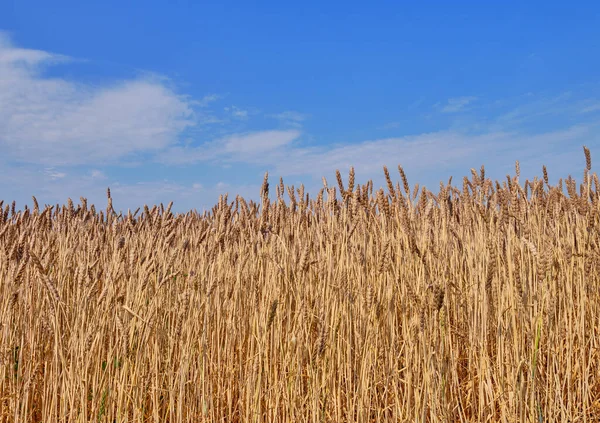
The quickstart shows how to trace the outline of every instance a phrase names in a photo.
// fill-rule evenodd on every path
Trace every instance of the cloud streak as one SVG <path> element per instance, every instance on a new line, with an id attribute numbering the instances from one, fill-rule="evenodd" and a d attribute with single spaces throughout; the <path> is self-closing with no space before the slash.
<path id="1" fill-rule="evenodd" d="M 204 144 L 197 147 L 189 147 L 175 146 L 166 150 L 156 157 L 157 161 L 164 164 L 172 165 L 191 164 L 210 161 L 219 162 L 242 162 L 251 163 L 262 162 L 261 156 L 271 156 L 299 138 L 301 134 L 299 130 L 266 130 L 229 135 Z"/>
<path id="2" fill-rule="evenodd" d="M 234 105 L 233 106 L 227 107 L 224 108 L 224 111 L 232 116 L 233 118 L 241 120 L 247 120 L 249 116 L 249 112 Z"/>
<path id="3" fill-rule="evenodd" d="M 295 111 L 286 111 L 276 114 L 266 115 L 268 117 L 279 120 L 283 124 L 289 127 L 293 127 L 300 128 L 302 124 L 309 116 Z"/>
<path id="4" fill-rule="evenodd" d="M 440 109 L 444 113 L 456 113 L 465 110 L 467 106 L 477 100 L 477 97 L 473 96 L 462 96 L 464 97 L 451 98 L 447 100 L 447 104 Z"/>
<path id="5" fill-rule="evenodd" d="M 596 103 L 585 107 L 581 110 L 581 113 L 589 113 L 596 112 L 600 111 L 600 103 Z"/>

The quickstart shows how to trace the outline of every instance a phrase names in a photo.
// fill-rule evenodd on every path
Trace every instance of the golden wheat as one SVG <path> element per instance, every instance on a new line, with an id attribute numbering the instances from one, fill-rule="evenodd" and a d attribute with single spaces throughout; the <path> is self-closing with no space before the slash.
<path id="1" fill-rule="evenodd" d="M 394 185 L 386 166 L 383 170 L 387 188 L 374 190 L 373 181 L 355 187 L 355 171 L 351 167 L 347 187 L 336 170 L 337 187 L 326 185 L 312 200 L 302 187 L 276 186 L 277 201 L 270 202 L 268 174 L 263 179 L 260 204 L 223 195 L 209 213 L 172 214 L 171 203 L 117 215 L 108 189 L 107 208 L 99 212 L 83 198 L 76 208 L 72 202 L 40 210 L 35 197 L 33 211 L 0 206 L 0 422 L 318 422 L 480 422 L 599 421 L 600 412 L 600 194 L 589 151 L 585 146 L 585 175 L 578 191 L 574 177 L 564 179 L 568 195 L 563 194 L 562 181 L 551 187 L 545 166 L 542 179 L 519 183 L 520 166 L 502 182 L 487 179 L 484 167 L 464 178 L 462 189 L 441 183 L 438 195 L 416 184 L 411 192 L 404 169 L 398 165 L 401 181 Z"/>

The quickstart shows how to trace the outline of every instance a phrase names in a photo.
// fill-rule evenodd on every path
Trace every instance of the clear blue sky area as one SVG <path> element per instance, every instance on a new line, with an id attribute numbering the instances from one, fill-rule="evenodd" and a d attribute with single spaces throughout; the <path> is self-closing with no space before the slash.
<path id="1" fill-rule="evenodd" d="M 10 181 L 0 187 L 0 199 L 31 204 L 31 194 L 42 203 L 60 203 L 83 196 L 102 205 L 107 185 L 111 187 L 116 209 L 175 200 L 174 211 L 210 208 L 222 192 L 256 198 L 265 171 L 289 184 L 302 184 L 315 193 L 323 175 L 333 182 L 336 169 L 356 168 L 358 182 L 370 179 L 383 185 L 381 167 L 403 165 L 410 179 L 434 190 L 452 174 L 456 181 L 485 163 L 489 176 L 503 179 L 519 159 L 524 177 L 539 175 L 545 163 L 553 180 L 570 175 L 580 178 L 585 162 L 581 145 L 590 147 L 593 159 L 600 151 L 600 2 L 528 2 L 423 2 L 408 4 L 401 2 L 200 2 L 44 1 L 6 0 L 0 3 L 0 170 Z"/>

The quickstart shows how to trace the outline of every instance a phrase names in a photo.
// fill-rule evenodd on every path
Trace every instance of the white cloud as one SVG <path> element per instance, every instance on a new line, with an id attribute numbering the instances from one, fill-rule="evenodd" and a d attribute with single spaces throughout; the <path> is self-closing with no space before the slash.
<path id="1" fill-rule="evenodd" d="M 477 100 L 477 97 L 471 96 L 462 96 L 464 97 L 451 98 L 447 100 L 447 104 L 442 107 L 441 111 L 445 113 L 454 113 L 462 111 L 470 104 L 476 100 Z"/>
<path id="2" fill-rule="evenodd" d="M 57 171 L 53 168 L 47 168 L 43 171 L 48 179 L 53 180 L 61 179 L 67 176 L 65 172 L 61 172 Z"/>
<path id="3" fill-rule="evenodd" d="M 22 68 L 32 68 L 42 62 L 55 63 L 65 62 L 71 60 L 71 59 L 64 55 L 52 54 L 39 50 L 18 48 L 13 46 L 8 35 L 0 31 L 0 66 L 4 66 L 9 65 Z"/>
<path id="4" fill-rule="evenodd" d="M 246 120 L 249 116 L 249 112 L 240 108 L 236 106 L 231 106 L 229 107 L 224 107 L 224 111 L 231 114 L 234 118 L 242 120 Z"/>
<path id="5" fill-rule="evenodd" d="M 268 130 L 230 135 L 210 142 L 198 147 L 185 147 L 177 146 L 170 148 L 157 156 L 157 161 L 166 164 L 190 164 L 209 161 L 232 161 L 253 163 L 261 160 L 260 157 L 267 154 L 272 154 L 288 145 L 298 138 L 302 134 L 297 130 Z"/>
<path id="6" fill-rule="evenodd" d="M 493 123 L 489 126 L 488 130 L 494 130 L 500 128 L 504 129 L 521 130 L 528 126 L 541 127 L 548 126 L 548 123 L 557 122 L 568 119 L 572 121 L 577 121 L 584 122 L 586 118 L 580 116 L 585 103 L 580 100 L 571 92 L 567 91 L 554 96 L 542 95 L 537 95 L 533 93 L 529 93 L 516 99 L 505 101 L 506 105 L 510 105 L 510 109 L 492 118 Z"/>
<path id="7" fill-rule="evenodd" d="M 230 136 L 225 138 L 220 141 L 227 152 L 237 154 L 249 154 L 263 153 L 286 145 L 299 137 L 300 132 L 295 130 L 284 131 L 278 130 L 264 131 Z"/>
<path id="8" fill-rule="evenodd" d="M 161 162 L 171 164 L 190 164 L 199 162 L 242 163 L 254 165 L 267 170 L 275 177 L 306 176 L 319 180 L 323 176 L 331 175 L 336 169 L 347 169 L 353 165 L 362 178 L 380 178 L 382 166 L 394 167 L 400 163 L 423 180 L 427 180 L 432 172 L 436 174 L 451 169 L 461 169 L 465 170 L 485 164 L 490 169 L 501 166 L 513 166 L 516 159 L 536 163 L 542 147 L 544 151 L 569 151 L 576 145 L 586 144 L 592 146 L 600 141 L 598 124 L 588 123 L 536 134 L 528 134 L 514 130 L 509 131 L 482 127 L 477 132 L 446 130 L 409 136 L 369 140 L 357 143 L 306 147 L 294 142 L 302 134 L 298 131 L 265 131 L 228 136 L 197 148 L 175 148 L 160 156 Z M 434 181 L 433 190 L 439 181 Z"/>
<path id="9" fill-rule="evenodd" d="M 90 172 L 90 176 L 95 179 L 103 180 L 107 178 L 106 177 L 105 175 L 102 171 L 95 169 L 91 171 Z"/>
<path id="10" fill-rule="evenodd" d="M 411 136 L 371 140 L 358 143 L 334 146 L 300 147 L 291 145 L 269 151 L 255 158 L 253 162 L 268 170 L 273 177 L 308 176 L 318 181 L 323 176 L 332 175 L 335 169 L 346 170 L 353 165 L 362 180 L 381 178 L 381 170 L 384 165 L 394 169 L 400 163 L 422 183 L 427 183 L 429 188 L 435 190 L 439 181 L 438 177 L 446 172 L 459 172 L 454 176 L 461 177 L 468 173 L 468 169 L 485 164 L 490 171 L 497 171 L 494 177 L 502 179 L 507 171 L 511 171 L 515 160 L 520 160 L 524 163 L 535 163 L 533 170 L 541 170 L 540 151 L 552 152 L 555 158 L 566 152 L 572 152 L 575 145 L 578 152 L 582 145 L 587 144 L 591 149 L 595 145 L 600 145 L 600 128 L 593 124 L 586 125 L 580 124 L 565 129 L 530 135 L 514 131 L 508 132 L 501 131 L 491 132 L 469 133 L 448 130 Z M 559 171 L 573 172 L 574 161 L 568 161 L 557 167 Z M 523 173 L 528 170 L 522 165 Z"/>
<path id="11" fill-rule="evenodd" d="M 270 114 L 265 116 L 267 117 L 279 120 L 280 122 L 289 127 L 301 128 L 302 122 L 306 120 L 309 116 L 309 115 L 304 114 L 294 111 L 285 111 L 277 114 Z"/>
<path id="12" fill-rule="evenodd" d="M 298 112 L 292 111 L 286 111 L 272 116 L 279 119 L 286 120 L 299 121 L 297 122 L 304 121 L 307 117 L 307 115 Z"/>
<path id="13" fill-rule="evenodd" d="M 396 129 L 401 127 L 401 123 L 399 122 L 391 122 L 387 123 L 376 128 L 379 130 L 383 130 Z"/>
<path id="14" fill-rule="evenodd" d="M 335 169 L 346 169 L 353 166 L 364 175 L 374 175 L 380 173 L 383 165 L 395 166 L 399 163 L 407 164 L 412 168 L 422 168 L 433 169 L 442 165 L 452 164 L 471 156 L 481 151 L 482 144 L 490 144 L 499 140 L 504 134 L 468 135 L 447 131 L 438 132 L 405 137 L 378 139 L 366 141 L 354 144 L 347 144 L 329 147 L 298 148 L 285 153 L 294 160 L 283 161 L 283 156 L 269 158 L 265 157 L 274 168 L 274 173 L 286 176 L 308 174 L 314 177 L 330 174 Z"/>
<path id="15" fill-rule="evenodd" d="M 206 107 L 212 103 L 220 99 L 221 97 L 220 95 L 214 94 L 211 94 L 204 96 L 201 100 L 197 101 L 197 104 L 202 107 Z"/>
<path id="16" fill-rule="evenodd" d="M 284 112 L 276 114 L 268 115 L 270 117 L 277 119 L 286 121 L 290 121 L 301 122 L 307 119 L 308 116 L 304 114 L 294 111 L 284 111 Z"/>
<path id="17" fill-rule="evenodd" d="M 52 165 L 69 165 L 114 162 L 133 153 L 156 151 L 174 144 L 183 130 L 194 124 L 194 113 L 188 99 L 175 93 L 158 79 L 144 78 L 125 81 L 111 86 L 94 87 L 73 82 L 63 79 L 46 77 L 42 73 L 45 67 L 66 59 L 60 56 L 41 51 L 15 48 L 5 36 L 0 38 L 0 152 L 23 162 Z"/>

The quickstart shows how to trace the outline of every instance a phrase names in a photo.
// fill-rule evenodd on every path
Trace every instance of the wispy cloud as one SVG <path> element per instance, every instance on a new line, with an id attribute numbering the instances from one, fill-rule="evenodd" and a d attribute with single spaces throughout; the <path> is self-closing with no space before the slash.
<path id="1" fill-rule="evenodd" d="M 95 169 L 89 172 L 89 173 L 92 178 L 98 180 L 104 180 L 106 179 L 106 175 L 102 171 Z"/>
<path id="2" fill-rule="evenodd" d="M 297 130 L 268 130 L 228 135 L 196 147 L 189 147 L 175 146 L 164 151 L 156 158 L 160 163 L 173 165 L 180 164 L 190 164 L 209 161 L 222 162 L 245 162 L 249 163 L 262 162 L 260 158 L 266 154 L 273 154 L 297 139 L 302 134 Z"/>
<path id="3" fill-rule="evenodd" d="M 447 99 L 447 103 L 440 109 L 444 113 L 454 113 L 459 112 L 465 110 L 467 106 L 477 100 L 477 97 L 473 96 L 462 96 L 464 97 L 459 97 Z"/>
<path id="4" fill-rule="evenodd" d="M 194 112 L 188 99 L 175 93 L 161 80 L 144 78 L 129 80 L 108 86 L 96 87 L 68 81 L 64 79 L 44 77 L 43 69 L 66 58 L 49 53 L 13 47 L 5 35 L 0 40 L 0 151 L 24 162 L 52 165 L 70 165 L 114 162 L 134 153 L 157 151 L 174 144 L 183 131 L 196 123 Z"/>
<path id="5" fill-rule="evenodd" d="M 581 113 L 588 113 L 600 111 L 600 103 L 596 103 L 585 107 L 581 109 Z"/>
<path id="6" fill-rule="evenodd" d="M 205 96 L 201 99 L 197 101 L 197 104 L 202 107 L 206 107 L 210 105 L 212 103 L 222 98 L 222 96 L 215 94 L 210 94 Z"/>
<path id="7" fill-rule="evenodd" d="M 246 134 L 232 135 L 217 142 L 222 145 L 227 153 L 240 154 L 257 153 L 261 154 L 268 151 L 287 145 L 300 136 L 300 132 L 295 130 L 284 131 L 274 130 Z"/>
<path id="8" fill-rule="evenodd" d="M 284 111 L 284 112 L 276 114 L 267 115 L 267 117 L 273 118 L 278 120 L 284 124 L 288 126 L 292 126 L 298 128 L 302 126 L 302 122 L 306 120 L 309 116 L 307 114 L 303 114 L 295 111 Z"/>
<path id="9" fill-rule="evenodd" d="M 52 180 L 62 179 L 63 178 L 67 176 L 67 174 L 63 172 L 59 172 L 57 171 L 53 168 L 46 168 L 44 171 L 46 177 Z"/>
<path id="10" fill-rule="evenodd" d="M 578 121 L 583 122 L 589 121 L 593 122 L 593 116 L 580 116 L 584 113 L 594 112 L 593 105 L 589 101 L 584 102 L 574 93 L 567 91 L 559 94 L 547 95 L 529 93 L 517 99 L 505 100 L 509 108 L 501 113 L 494 116 L 489 120 L 493 121 L 491 128 L 496 129 L 501 128 L 505 130 L 509 129 L 513 130 L 531 127 L 539 132 L 539 128 L 553 126 L 561 122 L 569 121 L 574 122 Z"/>
<path id="11" fill-rule="evenodd" d="M 377 127 L 378 130 L 384 130 L 397 129 L 401 127 L 401 122 L 390 122 L 383 125 Z"/>
<path id="12" fill-rule="evenodd" d="M 586 144 L 591 147 L 600 145 L 600 124 L 581 124 L 559 130 L 543 132 L 535 135 L 529 135 L 517 132 L 505 132 L 467 133 L 456 131 L 442 131 L 414 136 L 380 139 L 347 145 L 306 148 L 300 147 L 288 149 L 284 152 L 278 151 L 262 156 L 263 166 L 273 175 L 288 177 L 302 177 L 304 181 L 317 180 L 323 176 L 332 177 L 336 168 L 346 172 L 353 165 L 360 180 L 372 179 L 377 186 L 385 186 L 381 168 L 385 165 L 392 168 L 401 163 L 412 179 L 434 191 L 441 180 L 445 180 L 452 175 L 455 182 L 468 173 L 468 169 L 485 164 L 489 177 L 502 180 L 505 174 L 513 172 L 515 160 L 520 160 L 523 179 L 539 176 L 542 165 L 550 166 L 555 176 L 564 176 L 584 167 L 581 145 Z M 319 189 L 316 184 L 310 189 Z M 541 156 L 541 150 L 548 153 Z"/>
<path id="13" fill-rule="evenodd" d="M 470 132 L 446 130 L 412 136 L 395 137 L 369 140 L 357 143 L 308 147 L 296 142 L 301 134 L 297 131 L 268 131 L 230 136 L 213 142 L 200 148 L 184 149 L 174 148 L 160 159 L 169 164 L 193 163 L 205 161 L 218 162 L 237 162 L 254 165 L 270 171 L 274 175 L 289 177 L 303 175 L 318 179 L 322 176 L 329 175 L 336 169 L 347 169 L 352 165 L 364 178 L 378 178 L 383 165 L 394 166 L 401 163 L 429 184 L 440 182 L 431 180 L 430 174 L 459 169 L 465 170 L 485 163 L 492 170 L 496 167 L 503 172 L 507 170 L 499 166 L 513 166 L 515 160 L 528 160 L 536 163 L 541 148 L 553 152 L 568 151 L 574 145 L 585 144 L 592 145 L 600 141 L 600 124 L 578 124 L 564 129 L 544 132 L 532 135 L 519 132 L 502 130 Z M 494 158 L 493 162 L 489 162 L 490 157 Z M 498 177 L 504 177 L 501 172 Z"/>
<path id="14" fill-rule="evenodd" d="M 237 119 L 244 120 L 248 119 L 249 113 L 247 110 L 245 110 L 233 105 L 234 106 L 224 107 L 224 111 L 231 115 L 233 117 Z"/>
<path id="15" fill-rule="evenodd" d="M 56 54 L 51 54 L 47 52 L 39 50 L 18 48 L 12 45 L 10 38 L 6 33 L 0 31 L 0 66 L 33 70 L 39 63 L 44 62 L 48 64 L 57 64 L 74 60 L 67 56 Z"/>

